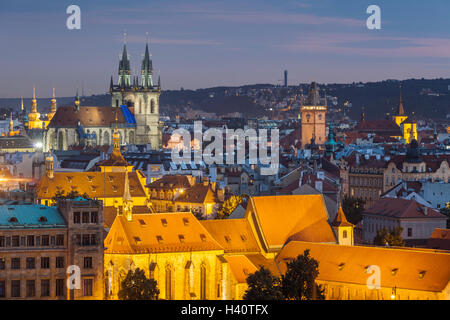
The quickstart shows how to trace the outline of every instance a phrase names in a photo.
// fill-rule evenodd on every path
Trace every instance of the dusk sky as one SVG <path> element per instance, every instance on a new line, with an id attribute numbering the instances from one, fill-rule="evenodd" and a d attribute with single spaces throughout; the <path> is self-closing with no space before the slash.
<path id="1" fill-rule="evenodd" d="M 203 1 L 159 0 L 146 1 L 126 0 L 66 1 L 60 0 L 10 1 L 2 0 L 0 15 L 0 98 L 30 97 L 35 83 L 38 98 L 48 97 L 54 85 L 58 96 L 70 96 L 83 86 L 86 95 L 106 93 L 111 74 L 117 82 L 118 57 L 122 50 L 124 30 L 127 34 L 127 45 L 134 74 L 139 67 L 146 42 L 146 32 L 150 33 L 150 48 L 156 75 L 160 69 L 162 89 L 194 89 L 224 85 L 231 86 L 259 83 L 281 83 L 283 70 L 288 69 L 290 85 L 314 80 L 320 82 L 349 82 L 393 79 L 450 77 L 450 2 L 446 0 L 394 0 L 384 1 L 344 0 L 291 0 L 263 1 L 251 0 Z M 367 7 L 374 3 L 381 7 L 381 30 L 368 30 L 366 26 Z M 68 30 L 66 9 L 71 3 L 81 7 L 81 30 Z"/>

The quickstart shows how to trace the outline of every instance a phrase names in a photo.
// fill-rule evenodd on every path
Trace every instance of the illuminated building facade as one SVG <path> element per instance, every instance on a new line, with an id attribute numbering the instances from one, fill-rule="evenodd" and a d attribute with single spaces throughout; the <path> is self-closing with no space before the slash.
<path id="1" fill-rule="evenodd" d="M 101 204 L 95 201 L 88 201 L 84 200 L 62 201 L 56 206 L 50 207 L 38 205 L 6 205 L 1 207 L 0 220 L 0 299 L 55 299 L 59 300 L 70 299 L 82 300 L 103 299 L 103 234 Z M 74 265 L 80 268 L 80 289 L 68 290 L 66 283 L 66 270 L 69 265 Z"/>
<path id="2" fill-rule="evenodd" d="M 411 143 L 412 140 L 416 140 L 418 139 L 417 132 L 417 124 L 414 120 L 412 121 L 408 121 L 408 117 L 405 113 L 405 111 L 403 105 L 401 92 L 400 91 L 399 105 L 397 110 L 397 114 L 393 116 L 393 119 L 397 125 L 401 128 L 403 134 L 403 138 L 406 142 L 407 143 Z M 401 85 L 400 88 L 401 90 Z"/>
<path id="3" fill-rule="evenodd" d="M 316 83 L 312 81 L 309 91 L 308 97 L 305 104 L 300 108 L 301 114 L 302 142 L 303 147 L 312 142 L 312 138 L 316 145 L 321 145 L 325 144 L 326 140 L 326 116 L 327 106 L 321 102 L 321 98 L 319 93 L 319 89 Z M 326 96 L 325 99 L 326 102 Z"/>
<path id="4" fill-rule="evenodd" d="M 153 69 L 147 43 L 141 70 L 141 81 L 136 77 L 132 79 L 130 65 L 125 43 L 122 56 L 119 62 L 119 77 L 118 84 L 114 86 L 112 76 L 110 81 L 111 107 L 87 106 L 80 105 L 80 100 L 77 93 L 73 106 L 61 106 L 56 109 L 56 102 L 52 102 L 52 107 L 49 117 L 49 123 L 43 137 L 43 149 L 45 153 L 51 150 L 66 150 L 78 145 L 93 147 L 111 144 L 114 131 L 118 131 L 121 145 L 128 144 L 148 145 L 155 150 L 159 150 L 162 145 L 162 124 L 159 120 L 159 97 L 161 92 L 160 79 L 156 85 L 153 81 Z M 117 117 L 117 121 L 113 120 Z"/>

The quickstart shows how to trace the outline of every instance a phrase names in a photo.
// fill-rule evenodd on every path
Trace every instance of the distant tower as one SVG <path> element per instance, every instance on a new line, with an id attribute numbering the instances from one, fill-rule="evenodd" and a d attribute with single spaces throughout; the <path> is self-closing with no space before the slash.
<path id="1" fill-rule="evenodd" d="M 314 138 L 315 143 L 319 145 L 323 145 L 326 141 L 326 116 L 327 106 L 322 105 L 318 87 L 316 83 L 312 82 L 310 86 L 308 96 L 304 105 L 301 106 L 302 139 L 302 146 L 305 147 Z"/>
<path id="2" fill-rule="evenodd" d="M 397 111 L 397 114 L 393 116 L 393 120 L 395 121 L 398 126 L 400 126 L 402 122 L 403 122 L 408 118 L 405 114 L 405 113 L 402 100 L 402 87 L 400 83 L 400 90 L 399 103 Z"/>
<path id="3" fill-rule="evenodd" d="M 55 88 L 53 88 L 51 103 L 51 107 L 50 111 L 47 115 L 48 119 L 48 121 L 51 121 L 55 114 L 57 110 L 57 106 L 55 94 Z"/>
<path id="4" fill-rule="evenodd" d="M 35 92 L 35 88 L 33 85 L 33 95 L 31 107 L 31 111 L 28 115 L 28 129 L 42 129 L 42 122 L 40 119 L 40 113 L 38 113 L 37 108 L 37 101 Z"/>
<path id="5" fill-rule="evenodd" d="M 130 143 L 142 145 L 151 145 L 152 149 L 159 149 L 162 145 L 162 125 L 159 120 L 159 98 L 161 93 L 160 78 L 156 85 L 153 80 L 153 67 L 147 38 L 146 45 L 141 66 L 141 82 L 136 75 L 131 82 L 131 70 L 126 47 L 126 43 L 124 43 L 123 52 L 119 62 L 119 80 L 117 85 L 114 84 L 111 76 L 110 83 L 111 103 L 112 107 L 117 107 L 126 106 L 134 116 L 136 123 L 135 141 Z"/>
<path id="6" fill-rule="evenodd" d="M 284 70 L 284 87 L 288 87 L 288 71 L 286 70 Z"/>

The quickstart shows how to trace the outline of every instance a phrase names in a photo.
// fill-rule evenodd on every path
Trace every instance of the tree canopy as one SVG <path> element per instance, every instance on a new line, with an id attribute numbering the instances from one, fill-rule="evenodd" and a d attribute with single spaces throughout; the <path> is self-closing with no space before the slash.
<path id="1" fill-rule="evenodd" d="M 362 219 L 362 213 L 364 210 L 365 202 L 363 199 L 354 197 L 344 196 L 342 203 L 342 208 L 345 213 L 347 220 L 351 223 L 355 225 L 361 221 Z"/>
<path id="2" fill-rule="evenodd" d="M 390 246 L 404 246 L 405 244 L 403 240 L 401 235 L 403 231 L 403 227 L 398 226 L 389 231 L 385 228 L 379 229 L 373 241 L 374 245 L 383 246 L 389 245 Z"/>
<path id="3" fill-rule="evenodd" d="M 121 288 L 118 294 L 119 300 L 157 300 L 160 292 L 157 286 L 157 282 L 153 279 L 148 279 L 145 275 L 145 271 L 138 268 L 134 271 L 130 270 L 121 284 Z"/>
<path id="4" fill-rule="evenodd" d="M 280 283 L 280 279 L 277 277 L 272 275 L 268 269 L 262 267 L 254 273 L 249 275 L 247 278 L 248 289 L 245 293 L 243 297 L 244 300 L 283 300 L 284 297 L 281 291 Z"/>

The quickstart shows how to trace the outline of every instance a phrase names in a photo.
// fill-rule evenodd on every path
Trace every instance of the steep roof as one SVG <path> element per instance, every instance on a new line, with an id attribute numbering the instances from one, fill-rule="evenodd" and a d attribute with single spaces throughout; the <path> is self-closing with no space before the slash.
<path id="1" fill-rule="evenodd" d="M 67 194 L 73 191 L 77 191 L 81 194 L 87 193 L 89 197 L 95 198 L 110 197 L 122 197 L 124 193 L 125 172 L 109 172 L 105 173 L 99 172 L 54 172 L 54 177 L 52 180 L 45 174 L 41 179 L 37 187 L 37 199 L 47 199 L 51 198 L 59 191 L 63 191 Z M 146 197 L 146 193 L 138 176 L 143 174 L 139 171 L 137 172 L 129 172 L 128 175 L 131 195 L 133 198 L 138 197 Z"/>
<path id="2" fill-rule="evenodd" d="M 393 218 L 420 218 L 424 219 L 431 218 L 431 219 L 436 218 L 445 219 L 446 216 L 431 208 L 422 205 L 414 200 L 408 200 L 400 198 L 381 198 L 370 208 L 364 211 L 363 214 L 373 215 L 386 217 Z"/>
<path id="3" fill-rule="evenodd" d="M 328 222 L 327 210 L 322 195 L 284 195 L 282 196 L 269 196 L 251 197 L 247 209 L 246 218 L 262 233 L 264 240 L 270 248 L 278 248 L 284 245 L 288 241 L 290 237 L 295 237 L 300 240 L 308 241 L 329 242 L 334 242 L 336 241 L 332 230 Z M 310 232 L 314 229 L 319 229 L 321 232 Z M 253 214 L 254 210 L 255 216 Z"/>
<path id="4" fill-rule="evenodd" d="M 276 259 L 282 272 L 286 270 L 285 263 L 303 253 L 305 249 L 310 249 L 310 255 L 319 262 L 319 274 L 317 280 L 366 285 L 368 276 L 366 272 L 366 266 L 375 265 L 380 267 L 382 287 L 441 292 L 447 285 L 450 278 L 450 253 L 436 253 L 431 250 L 423 250 L 357 246 L 348 246 L 332 244 L 302 242 L 298 241 L 292 241 L 283 248 Z M 422 280 L 418 275 L 425 272 Z"/>
<path id="5" fill-rule="evenodd" d="M 192 213 L 162 213 L 158 214 L 146 214 L 134 215 L 132 221 L 128 221 L 125 216 L 117 216 L 105 240 L 105 244 L 106 248 L 105 253 L 117 253 L 180 252 L 198 251 L 223 250 L 219 243 L 214 239 L 198 220 L 194 217 Z"/>
<path id="6" fill-rule="evenodd" d="M 260 250 L 259 246 L 253 233 L 247 219 L 221 219 L 219 220 L 200 220 L 201 223 L 221 246 L 224 248 L 225 252 L 259 252 Z"/>
<path id="7" fill-rule="evenodd" d="M 340 205 L 336 216 L 333 222 L 332 221 L 332 226 L 339 227 L 345 227 L 349 226 L 350 227 L 354 226 L 354 225 L 348 222 L 344 213 L 341 206 Z"/>
<path id="8" fill-rule="evenodd" d="M 191 187 L 186 189 L 184 193 L 180 195 L 176 198 L 176 202 L 201 203 L 206 203 L 217 202 L 215 194 L 212 190 L 210 184 L 206 185 L 199 183 Z"/>
<path id="9" fill-rule="evenodd" d="M 115 114 L 117 111 L 117 122 L 123 125 L 127 122 L 121 108 L 102 106 L 80 106 L 78 111 L 74 106 L 60 106 L 51 120 L 48 127 L 78 127 L 78 120 L 83 127 L 113 127 L 115 122 Z"/>

